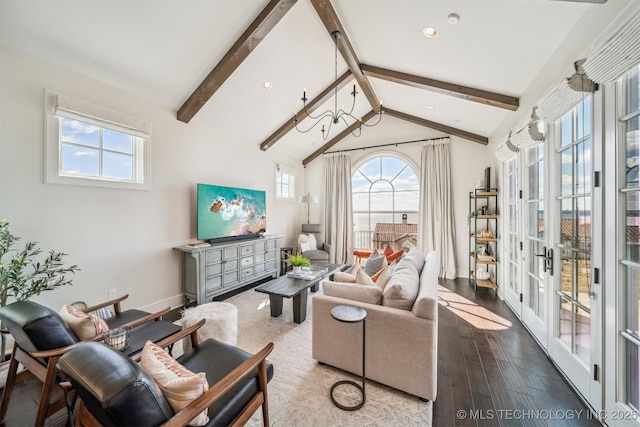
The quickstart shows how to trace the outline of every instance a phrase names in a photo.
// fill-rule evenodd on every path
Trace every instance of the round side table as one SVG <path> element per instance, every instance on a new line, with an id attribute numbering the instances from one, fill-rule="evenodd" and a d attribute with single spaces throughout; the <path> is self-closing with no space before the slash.
<path id="1" fill-rule="evenodd" d="M 363 407 L 366 401 L 365 386 L 365 335 L 366 331 L 365 324 L 367 313 L 363 308 L 349 305 L 338 305 L 331 309 L 331 315 L 335 320 L 346 323 L 357 323 L 362 322 L 362 329 L 363 333 L 362 344 L 362 384 L 361 386 L 353 381 L 347 380 L 338 381 L 331 387 L 330 396 L 334 405 L 341 409 L 349 411 L 354 411 Z M 336 401 L 333 394 L 336 387 L 345 384 L 354 386 L 361 391 L 362 397 L 362 401 L 354 406 L 345 406 Z"/>

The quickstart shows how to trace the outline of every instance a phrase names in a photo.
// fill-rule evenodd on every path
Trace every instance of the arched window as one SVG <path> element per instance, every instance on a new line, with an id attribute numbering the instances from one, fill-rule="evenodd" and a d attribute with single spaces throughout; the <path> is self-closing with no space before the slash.
<path id="1" fill-rule="evenodd" d="M 356 249 L 372 248 L 383 250 L 388 244 L 395 250 L 415 247 L 417 243 L 419 198 L 419 180 L 414 170 L 404 161 L 399 158 L 387 155 L 369 159 L 358 168 L 352 177 L 352 192 L 354 231 L 355 235 L 354 244 Z"/>

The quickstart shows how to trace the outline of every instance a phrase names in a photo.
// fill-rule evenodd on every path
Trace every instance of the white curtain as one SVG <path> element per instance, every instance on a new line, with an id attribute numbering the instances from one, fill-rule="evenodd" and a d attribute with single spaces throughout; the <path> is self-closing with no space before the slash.
<path id="1" fill-rule="evenodd" d="M 354 247 L 353 240 L 353 226 L 351 180 L 351 156 L 347 153 L 334 153 L 325 155 L 325 211 L 324 215 L 325 221 L 325 238 L 331 246 L 330 263 L 352 264 Z"/>
<path id="2" fill-rule="evenodd" d="M 441 268 L 438 276 L 453 280 L 456 276 L 455 249 L 455 231 L 452 194 L 451 189 L 450 142 L 449 137 L 423 143 L 421 164 L 419 240 L 419 245 L 425 253 L 434 250 L 439 253 Z"/>

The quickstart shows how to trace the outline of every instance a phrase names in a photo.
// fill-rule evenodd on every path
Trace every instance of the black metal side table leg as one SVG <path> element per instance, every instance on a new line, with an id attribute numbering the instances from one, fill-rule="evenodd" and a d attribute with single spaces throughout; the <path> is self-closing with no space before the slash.
<path id="1" fill-rule="evenodd" d="M 366 379 L 365 365 L 366 357 L 366 311 L 358 307 L 344 305 L 335 307 L 330 311 L 333 318 L 341 322 L 354 323 L 362 321 L 362 330 L 363 334 L 362 343 L 362 386 L 351 380 L 342 380 L 337 382 L 331 387 L 330 398 L 334 405 L 343 410 L 350 411 L 354 411 L 363 407 L 366 401 L 365 383 Z M 360 402 L 353 406 L 347 406 L 337 402 L 334 396 L 334 390 L 341 385 L 348 385 L 353 386 L 361 391 L 362 397 Z"/>

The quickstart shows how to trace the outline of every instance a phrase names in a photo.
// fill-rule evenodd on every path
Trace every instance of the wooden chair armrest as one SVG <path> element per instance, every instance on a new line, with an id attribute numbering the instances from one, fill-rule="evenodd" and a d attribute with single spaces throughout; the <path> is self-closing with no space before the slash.
<path id="1" fill-rule="evenodd" d="M 260 366 L 260 370 L 264 370 L 266 366 L 266 358 L 274 348 L 274 344 L 271 342 L 265 346 L 262 350 L 241 364 L 219 381 L 213 385 L 202 395 L 193 401 L 186 407 L 177 413 L 168 421 L 161 425 L 165 427 L 186 426 L 192 419 L 222 397 L 241 380 L 252 372 L 256 367 Z"/>
<path id="2" fill-rule="evenodd" d="M 117 314 L 121 312 L 121 308 L 120 303 L 124 300 L 128 298 L 129 294 L 124 295 L 124 296 L 111 300 L 92 306 L 82 310 L 86 313 L 100 309 L 106 307 L 113 305 L 115 313 Z"/>
<path id="3" fill-rule="evenodd" d="M 9 330 L 5 328 L 1 328 L 3 329 L 0 329 L 0 333 L 5 334 L 10 334 Z"/>
<path id="4" fill-rule="evenodd" d="M 69 346 L 53 349 L 28 353 L 31 357 L 36 358 L 42 358 L 46 359 L 55 357 L 59 357 L 72 349 L 77 347 L 86 341 L 80 341 Z M 102 334 L 95 336 L 94 338 L 101 336 Z M 101 338 L 104 339 L 104 336 Z M 90 339 L 93 341 L 94 339 Z"/>
<path id="5" fill-rule="evenodd" d="M 189 335 L 191 335 L 191 340 L 194 347 L 198 347 L 198 340 L 196 332 L 201 327 L 206 323 L 206 319 L 201 319 L 200 321 L 190 327 L 184 328 L 180 331 L 175 333 L 164 339 L 156 343 L 158 346 L 164 348 L 172 344 Z M 138 363 L 141 359 L 141 352 L 137 354 L 131 358 Z"/>

